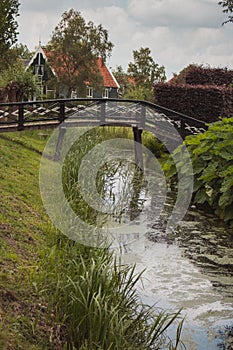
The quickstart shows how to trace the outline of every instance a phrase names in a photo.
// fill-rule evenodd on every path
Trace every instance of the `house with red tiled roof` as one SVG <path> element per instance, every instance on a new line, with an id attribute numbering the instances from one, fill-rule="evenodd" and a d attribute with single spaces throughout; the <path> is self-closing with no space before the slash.
<path id="1" fill-rule="evenodd" d="M 78 96 L 78 87 L 69 94 L 67 87 L 59 83 L 59 79 L 64 73 L 61 68 L 51 66 L 50 60 L 51 52 L 39 45 L 35 53 L 31 59 L 26 65 L 26 70 L 32 69 L 33 74 L 37 76 L 43 95 L 47 98 L 74 98 L 78 97 L 99 98 L 118 98 L 118 91 L 120 87 L 116 79 L 110 70 L 100 57 L 96 59 L 96 69 L 98 73 L 102 77 L 102 82 L 101 87 L 96 88 L 89 82 L 85 82 L 86 88 L 86 96 Z"/>

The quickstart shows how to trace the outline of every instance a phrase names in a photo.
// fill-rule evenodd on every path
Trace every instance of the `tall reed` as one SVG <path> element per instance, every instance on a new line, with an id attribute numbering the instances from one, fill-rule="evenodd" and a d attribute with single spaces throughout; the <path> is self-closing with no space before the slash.
<path id="1" fill-rule="evenodd" d="M 172 342 L 166 334 L 167 329 L 175 323 L 181 312 L 171 314 L 143 305 L 136 291 L 136 285 L 141 278 L 141 274 L 135 274 L 135 266 L 123 266 L 118 258 L 108 248 L 100 248 L 86 247 L 58 234 L 52 247 L 46 251 L 42 252 L 41 259 L 37 272 L 33 277 L 34 283 L 40 293 L 46 297 L 56 317 L 56 322 L 60 323 L 64 331 L 64 349 L 74 350 L 135 350 L 158 349 L 178 349 L 182 325 L 182 321 L 176 325 L 177 329 L 176 339 Z M 114 133 L 117 137 L 123 137 L 130 136 L 117 130 L 117 135 L 110 127 L 107 134 L 105 129 L 99 128 L 84 135 L 71 150 L 65 162 L 63 172 L 63 180 L 64 190 L 71 205 L 78 215 L 84 220 L 95 223 L 97 216 L 96 210 L 88 207 L 78 190 L 78 173 L 81 160 L 86 153 L 99 142 L 105 139 L 112 138 Z"/>
<path id="2" fill-rule="evenodd" d="M 48 300 L 56 316 L 56 321 L 60 323 L 64 330 L 64 341 L 67 349 L 86 349 L 90 350 L 123 349 L 133 350 L 158 349 L 177 349 L 181 332 L 182 322 L 177 325 L 177 338 L 174 343 L 166 336 L 166 330 L 178 319 L 179 313 L 169 314 L 164 311 L 160 311 L 142 304 L 135 288 L 142 274 L 135 274 L 135 266 L 122 266 L 117 258 L 107 248 L 101 249 L 86 247 L 73 242 L 61 237 L 58 243 L 54 245 L 48 254 L 44 253 L 38 273 L 34 279 L 37 283 L 37 287 Z"/>

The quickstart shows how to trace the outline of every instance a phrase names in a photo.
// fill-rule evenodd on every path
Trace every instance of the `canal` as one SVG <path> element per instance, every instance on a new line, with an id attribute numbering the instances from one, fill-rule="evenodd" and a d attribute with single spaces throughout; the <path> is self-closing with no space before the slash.
<path id="1" fill-rule="evenodd" d="M 182 334 L 182 339 L 188 350 L 233 350 L 233 230 L 212 214 L 198 210 L 195 206 L 191 206 L 182 220 L 173 232 L 167 233 L 166 224 L 174 206 L 176 193 L 168 188 L 166 192 L 166 199 L 161 193 L 161 198 L 165 201 L 159 214 L 154 208 L 155 204 L 153 199 L 154 193 L 147 190 L 142 180 L 138 186 L 134 185 L 135 174 L 126 166 L 122 164 L 119 171 L 119 163 L 116 171 L 105 171 L 104 180 L 109 190 L 105 194 L 107 202 L 112 202 L 116 209 L 116 213 L 109 218 L 111 229 L 122 224 L 118 229 L 113 246 L 117 248 L 123 262 L 127 264 L 136 264 L 136 272 L 145 270 L 137 287 L 141 298 L 144 303 L 173 312 L 177 311 L 182 308 L 182 315 L 185 319 Z M 172 328 L 169 336 L 174 337 Z"/>

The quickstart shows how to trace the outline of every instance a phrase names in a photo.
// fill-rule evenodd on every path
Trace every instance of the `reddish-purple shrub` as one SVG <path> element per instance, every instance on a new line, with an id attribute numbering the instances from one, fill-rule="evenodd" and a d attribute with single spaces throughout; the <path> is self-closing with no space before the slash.
<path id="1" fill-rule="evenodd" d="M 179 75 L 175 76 L 167 83 L 159 83 L 154 85 L 155 103 L 157 104 L 187 115 L 208 122 L 212 122 L 217 120 L 221 117 L 228 117 L 233 116 L 233 88 L 231 84 L 233 81 L 233 72 L 227 69 L 213 68 L 204 68 L 200 66 L 191 65 L 183 70 Z"/>

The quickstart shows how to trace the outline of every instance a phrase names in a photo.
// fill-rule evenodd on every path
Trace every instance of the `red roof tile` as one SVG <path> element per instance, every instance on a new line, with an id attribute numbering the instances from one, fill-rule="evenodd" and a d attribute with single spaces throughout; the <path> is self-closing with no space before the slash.
<path id="1" fill-rule="evenodd" d="M 102 76 L 104 81 L 104 85 L 105 87 L 118 88 L 119 86 L 112 74 L 107 67 L 103 62 L 104 61 L 100 58 L 98 58 L 97 62 L 99 70 Z"/>

